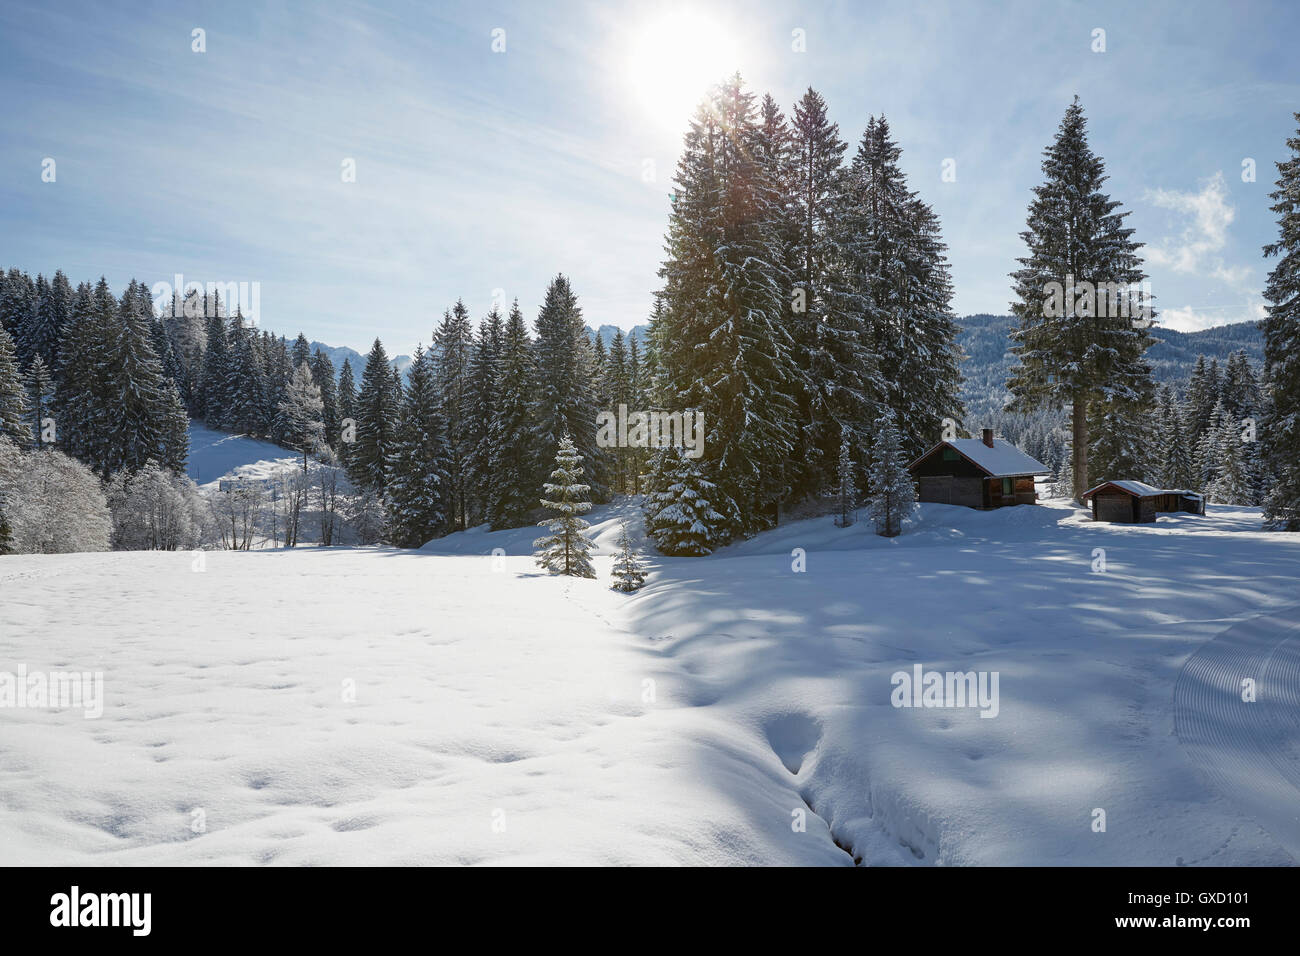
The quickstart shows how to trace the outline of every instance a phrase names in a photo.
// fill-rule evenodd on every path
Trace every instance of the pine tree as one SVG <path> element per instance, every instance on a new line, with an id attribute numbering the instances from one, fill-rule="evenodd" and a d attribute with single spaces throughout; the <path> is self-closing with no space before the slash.
<path id="1" fill-rule="evenodd" d="M 1279 239 L 1264 248 L 1265 257 L 1279 256 L 1279 261 L 1269 275 L 1263 297 L 1270 303 L 1264 323 L 1265 382 L 1271 401 L 1260 427 L 1262 461 L 1272 477 L 1272 486 L 1264 503 L 1264 525 L 1267 530 L 1300 532 L 1300 131 L 1286 142 L 1292 155 L 1278 164 L 1277 190 L 1269 195 L 1276 203 L 1270 208 L 1278 215 Z"/>
<path id="2" fill-rule="evenodd" d="M 323 404 L 319 387 L 314 383 L 308 362 L 303 362 L 296 370 L 283 400 L 279 403 L 274 431 L 280 442 L 303 453 L 303 472 L 308 471 L 308 456 L 319 449 L 324 440 Z"/>
<path id="3" fill-rule="evenodd" d="M 588 578 L 596 577 L 588 552 L 594 545 L 585 532 L 590 525 L 579 516 L 590 510 L 592 503 L 587 500 L 590 486 L 580 481 L 584 471 L 581 456 L 572 440 L 566 435 L 561 438 L 555 459 L 556 467 L 551 474 L 551 480 L 544 485 L 544 496 L 540 502 L 543 507 L 556 513 L 555 517 L 539 522 L 551 533 L 534 541 L 537 564 L 551 573 Z"/>
<path id="4" fill-rule="evenodd" d="M 1243 447 L 1235 422 L 1230 418 L 1226 418 L 1219 429 L 1218 439 L 1213 445 L 1217 457 L 1216 476 L 1207 489 L 1207 497 L 1214 501 L 1231 505 L 1252 505 L 1253 493 L 1245 462 Z"/>
<path id="5" fill-rule="evenodd" d="M 468 441 L 470 452 L 468 460 L 469 502 L 473 523 L 490 519 L 491 503 L 495 497 L 493 486 L 496 479 L 491 465 L 494 448 L 493 427 L 497 417 L 498 385 L 505 324 L 496 305 L 480 324 L 470 363 L 468 389 Z"/>
<path id="6" fill-rule="evenodd" d="M 1191 453 L 1183 423 L 1183 411 L 1175 401 L 1170 391 L 1166 388 L 1162 404 L 1160 433 L 1156 436 L 1155 445 L 1159 458 L 1159 481 L 1164 488 L 1172 490 L 1194 490 L 1197 483 L 1193 470 Z"/>
<path id="7" fill-rule="evenodd" d="M 22 378 L 16 356 L 12 337 L 5 328 L 0 327 L 0 438 L 8 437 L 20 447 L 27 447 L 32 438 L 28 423 L 30 411 Z"/>
<path id="8" fill-rule="evenodd" d="M 219 316 L 208 316 L 205 321 L 205 347 L 199 379 L 198 396 L 192 404 L 197 414 L 213 427 L 220 427 L 225 418 L 226 408 L 226 390 L 229 359 L 229 346 L 225 320 Z"/>
<path id="9" fill-rule="evenodd" d="M 474 451 L 472 424 L 474 416 L 471 404 L 471 376 L 470 361 L 473 348 L 473 334 L 468 312 L 463 302 L 458 300 L 451 310 L 444 311 L 442 321 L 435 331 L 432 349 L 436 362 L 436 379 L 447 443 L 447 498 L 453 525 L 462 529 L 470 527 L 471 461 Z"/>
<path id="10" fill-rule="evenodd" d="M 32 353 L 32 331 L 37 322 L 37 298 L 36 287 L 28 275 L 15 268 L 11 268 L 0 285 L 0 327 L 8 331 L 13 340 L 13 346 L 19 366 L 25 369 L 29 363 Z"/>
<path id="11" fill-rule="evenodd" d="M 602 501 L 608 498 L 604 450 L 596 446 L 596 375 L 595 358 L 576 297 L 566 276 L 558 275 L 549 284 L 536 324 L 537 387 L 533 412 L 536 423 L 535 447 L 542 449 L 553 447 L 567 434 L 585 462 L 594 500 Z"/>
<path id="12" fill-rule="evenodd" d="M 62 364 L 55 395 L 55 412 L 60 447 L 68 454 L 87 463 L 100 454 L 103 408 L 109 399 L 103 387 L 104 349 L 110 323 L 115 322 L 116 302 L 102 277 L 94 291 L 85 282 L 77 289 L 68 333 L 60 351 Z"/>
<path id="13" fill-rule="evenodd" d="M 448 453 L 444 433 L 444 427 L 435 382 L 435 371 L 430 354 L 417 347 L 409 372 L 389 464 L 386 496 L 390 516 L 389 527 L 393 543 L 400 547 L 418 547 L 449 530 L 449 510 L 446 495 Z"/>
<path id="14" fill-rule="evenodd" d="M 774 525 L 780 503 L 788 494 L 787 465 L 801 430 L 797 400 L 800 371 L 785 318 L 791 278 L 781 246 L 781 189 L 756 157 L 759 138 L 753 98 L 737 75 L 712 91 L 691 122 L 677 170 L 667 240 L 668 258 L 660 272 L 664 282 L 653 332 L 654 359 L 662 372 L 657 398 L 674 408 L 701 410 L 706 429 L 702 476 L 718 486 L 712 494 L 719 513 L 735 516 L 735 524 L 724 531 L 730 536 Z"/>
<path id="15" fill-rule="evenodd" d="M 50 370 L 39 353 L 34 356 L 26 378 L 27 391 L 30 401 L 29 406 L 31 410 L 31 430 L 38 448 L 45 445 L 43 422 L 49 413 L 53 392 L 53 384 Z"/>
<path id="16" fill-rule="evenodd" d="M 1106 180 L 1103 161 L 1088 146 L 1083 111 L 1077 98 L 1067 110 L 1054 142 L 1044 151 L 1043 171 L 1047 180 L 1035 189 L 1023 238 L 1029 249 L 1013 276 L 1017 298 L 1011 307 L 1021 324 L 1012 336 L 1018 362 L 1007 385 L 1013 395 L 1012 411 L 1071 406 L 1074 485 L 1077 490 L 1089 486 L 1089 407 L 1096 402 L 1141 402 L 1149 392 L 1150 370 L 1142 357 L 1151 340 L 1141 319 L 1150 305 L 1138 286 L 1146 278 L 1125 212 L 1101 190 Z M 1090 297 L 1080 283 L 1089 283 L 1096 294 Z"/>
<path id="17" fill-rule="evenodd" d="M 1139 386 L 1142 398 L 1135 400 L 1111 393 L 1090 404 L 1088 433 L 1092 443 L 1089 454 L 1089 488 L 1101 481 L 1130 477 L 1145 481 L 1153 469 L 1150 453 L 1153 440 L 1150 424 L 1150 382 Z"/>
<path id="18" fill-rule="evenodd" d="M 274 432 L 275 411 L 284 397 L 282 393 L 272 406 L 271 385 L 261 360 L 256 331 L 244 326 L 241 311 L 237 309 L 236 316 L 230 321 L 229 346 L 224 379 L 220 387 L 222 413 L 221 426 L 235 432 L 252 436 L 271 436 L 278 442 L 288 445 L 289 437 Z"/>
<path id="19" fill-rule="evenodd" d="M 632 593 L 644 586 L 645 580 L 644 564 L 632 545 L 625 522 L 621 527 L 619 542 L 619 553 L 615 560 L 612 571 L 613 583 L 611 588 L 626 593 Z"/>
<path id="20" fill-rule="evenodd" d="M 313 354 L 311 364 L 312 378 L 320 391 L 322 402 L 322 420 L 324 427 L 324 437 L 326 444 L 336 448 L 339 443 L 340 417 L 338 402 L 338 390 L 332 362 L 327 354 L 317 348 Z"/>
<path id="21" fill-rule="evenodd" d="M 891 410 L 886 410 L 878 421 L 878 434 L 872 448 L 872 462 L 870 472 L 870 491 L 867 497 L 868 511 L 875 524 L 877 534 L 892 537 L 900 534 L 902 521 L 910 516 L 916 509 L 916 492 L 902 445 L 902 440 Z"/>
<path id="22" fill-rule="evenodd" d="M 368 356 L 362 379 L 361 387 L 355 401 L 356 437 L 347 457 L 349 474 L 354 483 L 365 490 L 382 492 L 386 483 L 388 458 L 394 446 L 397 417 L 397 405 L 388 357 L 380 340 L 376 339 Z"/>
<path id="23" fill-rule="evenodd" d="M 732 510 L 734 506 L 704 474 L 694 461 L 685 457 L 680 448 L 670 446 L 659 449 L 652 458 L 643 511 L 646 531 L 662 554 L 673 556 L 705 556 L 726 543 L 738 519 Z"/>
<path id="24" fill-rule="evenodd" d="M 633 400 L 629 375 L 627 345 L 622 329 L 617 329 L 613 337 L 606 357 L 601 408 L 617 416 L 620 405 L 632 409 L 639 409 Z M 610 461 L 609 477 L 611 494 L 622 494 L 628 492 L 631 455 L 632 448 L 620 446 L 606 451 Z"/>
<path id="25" fill-rule="evenodd" d="M 38 276 L 35 289 L 36 303 L 31 316 L 31 323 L 25 334 L 27 353 L 25 365 L 29 370 L 37 355 L 41 356 L 49 374 L 57 359 L 62 330 L 57 300 L 54 288 L 43 276 Z"/>
<path id="26" fill-rule="evenodd" d="M 523 524 L 534 507 L 533 480 L 536 473 L 535 430 L 532 416 L 536 378 L 536 372 L 532 346 L 517 300 L 512 306 L 503 335 L 497 389 L 498 394 L 491 441 L 492 451 L 489 467 L 491 476 L 487 517 L 494 531 Z"/>
<path id="27" fill-rule="evenodd" d="M 298 368 L 304 364 L 310 367 L 312 359 L 310 345 L 304 334 L 300 332 L 297 336 L 293 345 L 290 356 L 291 361 L 295 374 Z"/>
<path id="28" fill-rule="evenodd" d="M 846 436 L 841 443 L 838 467 L 838 483 L 839 515 L 835 523 L 840 527 L 848 527 L 854 523 L 857 504 L 857 491 L 854 480 L 854 472 L 855 468 L 851 453 L 849 440 Z"/>

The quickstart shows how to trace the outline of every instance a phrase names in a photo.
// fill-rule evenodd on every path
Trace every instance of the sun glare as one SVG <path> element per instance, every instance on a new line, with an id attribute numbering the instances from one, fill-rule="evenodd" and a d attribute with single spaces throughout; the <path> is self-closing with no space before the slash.
<path id="1" fill-rule="evenodd" d="M 661 15 L 642 25 L 636 32 L 628 62 L 628 77 L 638 101 L 655 120 L 671 127 L 684 129 L 699 102 L 712 84 L 719 82 L 738 68 L 736 44 L 729 30 L 713 20 L 688 9 Z"/>

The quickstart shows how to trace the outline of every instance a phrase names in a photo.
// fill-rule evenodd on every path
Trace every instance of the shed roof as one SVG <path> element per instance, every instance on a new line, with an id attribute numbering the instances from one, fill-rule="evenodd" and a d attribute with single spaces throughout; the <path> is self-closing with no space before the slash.
<path id="1" fill-rule="evenodd" d="M 970 438 L 950 440 L 938 443 L 913 462 L 913 467 L 943 445 L 952 448 L 991 477 L 1008 477 L 1044 474 L 1050 474 L 1052 470 L 1003 439 L 994 439 L 993 447 L 986 446 L 981 439 Z"/>
<path id="2" fill-rule="evenodd" d="M 1091 489 L 1085 491 L 1082 497 L 1087 498 L 1107 486 L 1113 486 L 1119 489 L 1137 497 L 1147 497 L 1172 493 L 1181 493 L 1158 488 L 1136 480 L 1113 480 L 1103 482 Z"/>

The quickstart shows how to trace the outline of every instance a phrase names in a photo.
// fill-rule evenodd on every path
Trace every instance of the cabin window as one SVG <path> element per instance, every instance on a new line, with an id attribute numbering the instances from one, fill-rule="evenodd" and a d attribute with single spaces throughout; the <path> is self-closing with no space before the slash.
<path id="1" fill-rule="evenodd" d="M 949 448 L 944 448 L 942 457 L 944 461 L 955 461 L 959 459 L 959 454 L 955 449 Z"/>
<path id="2" fill-rule="evenodd" d="M 1013 480 L 1010 478 L 1002 478 L 1002 496 L 1011 496 L 1013 493 Z"/>

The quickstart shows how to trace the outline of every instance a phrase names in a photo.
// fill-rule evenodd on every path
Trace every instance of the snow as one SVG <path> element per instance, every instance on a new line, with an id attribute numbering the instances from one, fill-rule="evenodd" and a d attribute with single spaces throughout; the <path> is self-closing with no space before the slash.
<path id="1" fill-rule="evenodd" d="M 1086 491 L 1082 497 L 1086 498 L 1092 495 L 1107 485 L 1113 485 L 1139 497 L 1145 497 L 1170 493 L 1182 493 L 1155 487 L 1140 481 L 1122 479 L 1104 482 Z"/>
<path id="2" fill-rule="evenodd" d="M 1026 454 L 1012 444 L 1002 439 L 993 439 L 994 444 L 991 449 L 980 439 L 955 439 L 940 443 L 951 447 L 985 471 L 992 477 L 1008 477 L 1043 474 L 1050 474 L 1051 469 Z M 931 448 L 922 458 L 933 452 L 936 448 Z"/>
<path id="3" fill-rule="evenodd" d="M 222 479 L 244 478 L 249 479 L 269 478 L 277 471 L 301 465 L 301 456 L 276 444 L 238 434 L 211 429 L 196 421 L 191 421 L 189 428 L 190 438 L 190 451 L 186 474 L 200 486 L 213 484 Z"/>
<path id="4" fill-rule="evenodd" d="M 610 590 L 609 570 L 622 521 L 644 547 L 634 502 L 592 512 L 597 581 L 550 577 L 532 564 L 533 527 L 494 532 L 479 527 L 406 552 L 376 547 L 208 554 L 201 574 L 188 553 L 37 555 L 0 558 L 0 668 L 102 670 L 106 698 L 99 720 L 69 710 L 5 709 L 0 756 L 0 864 L 850 864 L 1272 864 L 1300 860 L 1296 748 L 1299 536 L 1259 532 L 1259 509 L 1220 507 L 1213 516 L 1165 515 L 1145 526 L 1094 524 L 1086 510 L 1052 502 L 986 512 L 926 503 L 897 539 L 877 537 L 865 521 L 841 530 L 830 515 L 789 524 L 701 559 L 648 556 L 648 585 L 631 596 Z M 893 708 L 891 674 L 923 668 L 1000 674 L 998 716 L 985 720 L 975 708 Z M 1258 674 L 1261 704 L 1236 704 L 1240 674 Z M 792 571 L 793 549 L 805 550 L 807 572 Z M 1095 810 L 1106 811 L 1106 832 L 1092 831 Z"/>

